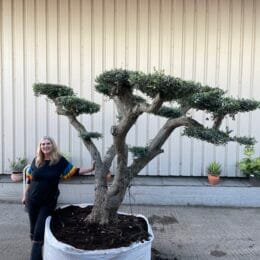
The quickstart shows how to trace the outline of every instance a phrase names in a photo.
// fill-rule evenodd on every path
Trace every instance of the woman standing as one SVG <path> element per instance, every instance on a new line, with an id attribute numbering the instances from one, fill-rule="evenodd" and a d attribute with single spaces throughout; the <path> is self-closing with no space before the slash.
<path id="1" fill-rule="evenodd" d="M 30 237 L 32 241 L 31 260 L 38 260 L 42 259 L 42 248 L 44 236 L 45 221 L 47 217 L 51 215 L 56 206 L 59 193 L 58 186 L 60 179 L 68 179 L 74 175 L 78 174 L 81 175 L 87 175 L 95 169 L 95 162 L 93 162 L 92 168 L 77 168 L 69 162 L 59 153 L 58 148 L 54 140 L 50 137 L 43 137 L 38 146 L 36 156 L 33 160 L 26 174 L 26 187 L 24 195 L 23 193 L 22 203 L 27 205 L 30 223 Z"/>

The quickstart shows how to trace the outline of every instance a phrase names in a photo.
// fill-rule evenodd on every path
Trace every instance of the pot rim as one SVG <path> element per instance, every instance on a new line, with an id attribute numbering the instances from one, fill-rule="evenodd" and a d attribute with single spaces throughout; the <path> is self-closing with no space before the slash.
<path id="1" fill-rule="evenodd" d="M 95 255 L 99 255 L 118 253 L 118 251 L 124 252 L 133 250 L 141 246 L 144 246 L 150 244 L 154 239 L 154 235 L 150 224 L 148 220 L 144 215 L 140 214 L 132 214 L 118 211 L 119 214 L 128 215 L 134 215 L 134 216 L 143 218 L 146 222 L 147 224 L 149 236 L 149 240 L 144 240 L 142 243 L 141 241 L 135 242 L 131 244 L 127 247 L 123 247 L 108 249 L 88 250 L 79 249 L 71 245 L 62 242 L 56 239 L 52 232 L 51 233 L 50 226 L 51 216 L 50 216 L 46 219 L 45 226 L 45 232 L 48 232 L 48 236 L 51 241 L 49 242 L 56 244 L 61 247 L 66 251 L 69 250 L 73 251 L 73 253 L 82 254 L 86 254 L 84 255 L 96 253 L 95 254 Z M 68 204 L 59 206 L 56 208 L 64 208 L 73 205 L 79 206 L 83 208 L 84 207 L 94 205 L 85 203 L 81 204 L 76 204 L 72 203 L 74 204 Z"/>

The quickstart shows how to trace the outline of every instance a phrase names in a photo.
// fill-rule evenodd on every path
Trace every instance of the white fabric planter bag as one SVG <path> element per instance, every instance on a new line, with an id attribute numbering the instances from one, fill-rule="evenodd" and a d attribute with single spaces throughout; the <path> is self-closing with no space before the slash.
<path id="1" fill-rule="evenodd" d="M 46 260 L 99 260 L 103 259 L 124 260 L 151 260 L 151 248 L 154 237 L 151 227 L 146 218 L 142 215 L 139 214 L 135 216 L 144 218 L 148 226 L 148 230 L 150 237 L 149 241 L 139 242 L 131 244 L 129 247 L 123 247 L 114 249 L 96 250 L 86 250 L 78 249 L 70 245 L 61 242 L 56 239 L 52 233 L 50 229 L 50 225 L 51 217 L 48 217 L 45 224 L 44 246 L 43 253 L 43 259 Z M 85 204 L 81 204 L 77 206 L 83 207 L 88 206 Z M 130 215 L 128 214 L 119 212 L 121 214 Z"/>

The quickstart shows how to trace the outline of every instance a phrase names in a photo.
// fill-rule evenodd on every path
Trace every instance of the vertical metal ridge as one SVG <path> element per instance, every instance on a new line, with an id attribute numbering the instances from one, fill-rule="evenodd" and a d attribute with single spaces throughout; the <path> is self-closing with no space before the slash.
<path id="1" fill-rule="evenodd" d="M 57 0 L 57 37 L 56 35 L 57 39 L 57 47 L 56 45 L 57 51 L 57 80 L 59 84 L 61 80 L 60 76 L 61 78 L 60 71 L 60 39 L 61 35 L 60 30 L 60 3 L 61 5 L 60 1 L 62 0 Z"/>
<path id="2" fill-rule="evenodd" d="M 220 18 L 221 12 L 220 0 L 217 0 L 217 30 L 216 49 L 216 53 L 215 70 L 215 87 L 219 87 L 219 83 L 220 65 L 220 57 L 221 39 L 221 26 L 220 22 L 221 22 Z M 213 159 L 216 160 L 216 153 L 217 147 L 215 146 L 213 146 Z"/>
<path id="3" fill-rule="evenodd" d="M 162 21 L 162 0 L 160 0 L 159 3 L 159 31 L 158 48 L 159 55 L 158 60 L 159 58 L 158 63 L 159 63 L 158 66 L 160 71 L 162 68 L 162 32 L 163 28 Z M 161 160 L 160 156 L 157 156 L 157 175 L 160 175 L 161 171 Z M 159 132 L 160 128 L 160 125 L 161 121 L 159 116 L 158 115 L 157 122 L 157 129 Z"/>
<path id="4" fill-rule="evenodd" d="M 207 84 L 208 72 L 207 73 L 208 63 L 208 46 L 209 28 L 209 4 L 207 0 L 205 3 L 206 4 L 205 23 L 205 43 L 204 41 L 205 47 L 204 62 L 203 81 L 204 84 Z M 205 144 L 202 140 L 202 150 L 201 171 L 202 175 L 205 175 L 204 166 L 205 168 Z M 206 123 L 205 122 L 205 114 L 203 114 L 202 124 Z"/>
<path id="5" fill-rule="evenodd" d="M 139 1 L 141 0 L 136 0 L 137 6 L 137 11 L 136 9 L 137 14 L 136 29 L 136 35 L 137 33 L 136 38 L 136 70 L 139 70 L 140 68 L 140 3 Z"/>
<path id="6" fill-rule="evenodd" d="M 79 57 L 80 61 L 80 72 L 79 70 L 80 76 L 80 80 L 79 93 L 80 97 L 82 97 L 83 79 L 83 69 L 84 67 L 82 55 L 83 51 L 82 38 L 82 8 L 82 0 L 80 0 L 79 6 L 80 4 L 79 15 L 79 27 L 80 25 L 79 31 L 80 35 L 79 36 L 79 40 L 80 50 L 79 48 L 80 53 Z M 79 160 L 81 166 L 83 162 L 83 157 L 82 159 L 83 153 L 83 147 L 82 142 L 79 142 L 79 147 L 80 145 L 79 152 Z M 80 118 L 81 122 L 83 120 L 83 116 L 81 115 L 80 114 Z"/>
<path id="7" fill-rule="evenodd" d="M 113 47 L 113 68 L 117 67 L 116 66 L 116 58 L 115 54 L 116 50 L 115 43 L 116 39 L 115 34 L 115 26 L 116 28 L 115 21 L 115 11 L 116 7 L 115 6 L 116 2 L 115 1 L 117 0 L 113 0 L 113 9 L 114 13 L 113 20 L 113 44 L 114 42 Z M 116 122 L 116 110 L 114 102 L 113 102 L 112 106 L 113 118 L 113 124 L 117 123 Z"/>
<path id="8" fill-rule="evenodd" d="M 174 74 L 173 73 L 173 69 L 174 53 L 174 22 L 173 24 L 174 10 L 173 6 L 174 4 L 174 0 L 171 0 L 170 5 L 170 53 L 169 58 L 170 66 L 170 75 Z M 171 147 L 172 141 L 172 136 L 171 134 L 168 140 L 168 174 L 169 176 L 172 175 L 172 165 L 171 161 L 172 155 L 172 145 Z"/>
<path id="9" fill-rule="evenodd" d="M 113 68 L 115 68 L 117 64 L 116 47 L 116 0 L 113 0 L 113 12 L 114 10 L 113 16 L 114 14 L 113 19 L 113 44 L 114 42 L 113 47 Z M 114 103 L 114 101 L 112 106 L 113 116 L 113 124 L 116 124 L 116 107 Z M 115 162 L 113 165 L 113 171 L 115 171 Z"/>
<path id="10" fill-rule="evenodd" d="M 94 101 L 93 89 L 94 75 L 94 66 L 95 62 L 94 57 L 94 43 L 95 45 L 94 36 L 94 13 L 93 15 L 94 9 L 94 0 L 91 0 L 91 101 Z M 93 118 L 91 115 L 91 132 L 93 128 Z"/>
<path id="11" fill-rule="evenodd" d="M 186 0 L 183 0 L 182 3 L 183 8 L 182 13 L 182 42 L 181 59 L 181 77 L 184 78 L 185 76 L 185 59 L 186 53 L 185 49 L 186 43 Z"/>
<path id="12" fill-rule="evenodd" d="M 162 68 L 162 33 L 163 29 L 162 16 L 162 0 L 160 0 L 159 3 L 159 37 L 158 41 L 159 53 L 159 62 L 158 67 L 159 65 L 159 70 L 163 69 Z"/>
<path id="13" fill-rule="evenodd" d="M 244 9 L 245 5 L 244 0 L 241 0 L 241 4 L 240 17 L 241 17 L 240 26 L 239 53 L 239 62 L 238 66 L 239 71 L 238 80 L 238 97 L 241 97 L 242 87 L 243 72 L 244 56 L 243 58 L 244 52 Z M 239 113 L 236 120 L 237 124 L 236 131 L 237 129 L 237 134 L 239 137 L 241 130 L 240 132 L 241 122 L 241 116 Z M 240 153 L 239 148 L 240 146 L 237 142 L 236 147 L 236 161 L 239 161 L 239 155 Z M 238 174 L 238 169 L 235 169 L 235 176 L 239 175 Z"/>
<path id="14" fill-rule="evenodd" d="M 173 18 L 175 13 L 174 10 L 174 0 L 171 0 L 171 5 L 170 10 L 171 8 L 170 14 L 171 18 L 170 16 L 170 30 L 171 34 L 170 41 L 170 73 L 173 74 L 174 58 L 174 30 L 175 32 L 174 20 Z"/>
<path id="15" fill-rule="evenodd" d="M 12 47 L 11 54 L 11 74 L 12 74 L 11 78 L 12 84 L 11 88 L 12 90 L 12 102 L 13 100 L 12 109 L 12 125 L 13 127 L 11 131 L 12 131 L 12 139 L 13 137 L 12 146 L 12 150 L 13 154 L 12 155 L 14 159 L 16 155 L 15 139 L 16 141 L 15 134 L 16 124 L 15 120 L 16 114 L 16 102 L 15 85 L 16 81 L 15 74 L 15 60 L 14 43 L 15 39 L 14 26 L 14 0 L 11 0 L 11 49 Z"/>
<path id="16" fill-rule="evenodd" d="M 193 50 L 192 69 L 192 80 L 195 81 L 196 79 L 196 75 L 197 67 L 196 69 L 197 59 L 197 36 L 198 30 L 197 25 L 198 21 L 198 5 L 197 0 L 195 0 L 194 3 L 194 9 L 193 28 Z M 194 142 L 193 138 L 191 138 L 190 143 L 191 143 L 190 150 L 191 157 L 190 164 L 190 175 L 193 176 L 194 174 Z M 193 116 L 193 111 L 192 114 Z"/>
<path id="17" fill-rule="evenodd" d="M 103 72 L 106 66 L 106 48 L 105 50 L 106 42 L 106 31 L 105 22 L 106 16 L 104 0 L 102 0 L 102 70 Z M 103 94 L 102 97 L 102 109 L 101 107 L 102 115 L 102 120 L 101 124 L 102 130 L 102 135 L 105 136 L 105 104 L 104 100 L 105 98 Z M 102 138 L 102 154 L 105 154 L 105 138 Z"/>
<path id="18" fill-rule="evenodd" d="M 147 64 L 146 68 L 148 73 L 152 72 L 151 71 L 151 0 L 148 0 L 147 17 L 148 21 L 147 22 L 148 26 L 147 45 Z M 148 114 L 146 114 L 146 143 L 148 144 L 150 136 L 150 115 Z M 145 174 L 148 175 L 150 167 L 149 164 L 145 167 Z M 137 141 L 136 142 L 137 144 Z"/>
<path id="19" fill-rule="evenodd" d="M 220 18 L 221 8 L 220 4 L 220 0 L 217 0 L 217 36 L 216 43 L 217 41 L 216 48 L 216 55 L 215 72 L 215 84 L 218 88 L 219 86 L 219 82 L 220 64 L 220 57 L 221 39 L 221 31 Z"/>
<path id="20" fill-rule="evenodd" d="M 140 68 L 140 1 L 142 0 L 136 0 L 137 2 L 137 8 L 136 12 L 137 12 L 136 31 L 136 64 L 136 70 L 139 70 Z M 138 143 L 138 124 L 135 124 L 135 145 L 139 144 Z"/>
<path id="21" fill-rule="evenodd" d="M 37 58 L 38 48 L 38 32 L 37 28 L 38 22 L 37 9 L 38 3 L 37 5 L 37 0 L 34 0 L 34 15 L 35 21 L 34 25 L 35 43 L 34 53 L 35 65 L 35 71 L 34 69 L 35 77 L 35 82 L 38 82 L 38 62 Z M 35 99 L 35 116 L 34 120 L 35 128 L 35 140 L 37 140 L 39 139 L 38 134 L 37 114 L 38 114 L 38 99 Z"/>
<path id="22" fill-rule="evenodd" d="M 61 38 L 60 31 L 60 0 L 57 0 L 57 37 L 57 44 L 56 48 L 57 54 L 57 80 L 60 85 L 61 80 L 60 71 L 60 36 Z M 61 139 L 60 133 L 61 129 L 60 122 L 60 118 L 58 115 L 57 120 L 57 141 L 60 145 Z"/>
<path id="23" fill-rule="evenodd" d="M 185 59 L 186 53 L 185 49 L 186 43 L 186 0 L 183 0 L 182 5 L 183 9 L 182 10 L 182 42 L 181 49 L 182 47 L 181 54 L 181 77 L 184 78 L 185 76 Z M 179 138 L 180 141 L 179 146 L 179 155 L 180 153 L 179 160 L 179 175 L 182 175 L 183 168 L 182 164 L 183 160 L 183 138 L 180 133 Z"/>
<path id="24" fill-rule="evenodd" d="M 256 0 L 253 0 L 252 17 L 252 32 L 251 30 L 252 36 L 251 55 L 250 74 L 250 85 L 249 83 L 250 89 L 250 98 L 253 98 L 254 96 L 254 86 L 255 68 L 255 51 L 256 33 Z M 250 112 L 249 115 L 249 134 L 251 137 L 252 131 L 252 112 Z"/>
<path id="25" fill-rule="evenodd" d="M 23 0 L 22 5 L 22 11 L 23 15 L 22 19 L 23 37 L 22 41 L 23 49 L 23 100 L 24 98 L 23 107 L 23 112 L 24 110 L 23 119 L 25 128 L 24 130 L 24 134 L 23 139 L 24 137 L 24 143 L 23 152 L 25 157 L 27 158 L 27 115 L 26 111 L 27 101 L 27 94 L 26 90 L 27 82 L 27 74 L 26 49 L 26 37 L 27 33 L 26 28 L 26 17 L 25 4 L 25 0 Z"/>
<path id="26" fill-rule="evenodd" d="M 105 23 L 106 19 L 106 14 L 107 14 L 106 12 L 105 5 L 104 1 L 106 0 L 102 0 L 102 70 L 103 72 L 106 68 L 106 27 Z"/>
<path id="27" fill-rule="evenodd" d="M 1 85 L 0 88 L 1 93 L 0 94 L 1 102 L 0 107 L 1 105 L 1 118 L 3 119 L 4 117 L 4 112 L 3 97 L 4 93 L 3 88 L 3 48 L 3 2 L 4 1 L 0 0 L 0 45 L 1 43 L 0 50 L 0 70 L 1 75 L 0 80 Z M 2 120 L 1 121 L 0 137 L 1 143 L 1 172 L 5 171 L 4 170 L 5 164 L 4 166 L 5 155 L 4 157 L 5 151 L 4 130 L 4 120 Z"/>
<path id="28" fill-rule="evenodd" d="M 198 14 L 198 5 L 197 0 L 194 0 L 194 11 L 193 28 L 194 28 L 193 33 L 193 55 L 192 72 L 192 79 L 195 80 L 196 80 L 196 74 L 197 70 L 196 66 L 197 60 L 197 36 L 198 30 L 197 26 Z"/>
<path id="29" fill-rule="evenodd" d="M 45 42 L 46 40 L 45 44 L 46 52 L 45 57 L 46 61 L 45 65 L 46 75 L 46 82 L 50 81 L 49 80 L 49 44 L 49 9 L 48 11 L 49 7 L 48 1 L 50 0 L 45 0 L 45 26 L 46 30 L 45 33 L 46 37 Z M 48 102 L 44 102 L 46 103 L 46 116 L 45 114 L 46 120 L 46 130 L 48 136 L 50 134 L 49 111 L 49 104 Z"/>
<path id="30" fill-rule="evenodd" d="M 229 5 L 229 11 L 228 9 L 229 15 L 228 34 L 228 46 L 227 65 L 227 72 L 226 77 L 227 75 L 226 82 L 227 82 L 226 87 L 227 85 L 226 90 L 228 91 L 230 90 L 231 76 L 231 70 L 232 52 L 232 46 L 233 22 L 233 2 L 234 1 L 230 0 Z M 228 175 L 227 170 L 228 172 L 227 166 L 228 162 L 228 158 L 229 152 L 228 145 L 225 146 L 225 147 L 224 171 L 224 175 L 226 176 Z M 228 128 L 229 124 L 229 120 L 230 119 L 226 118 L 226 125 Z"/>
<path id="31" fill-rule="evenodd" d="M 240 30 L 240 38 L 239 47 L 240 51 L 239 56 L 239 67 L 238 84 L 238 96 L 241 97 L 242 86 L 243 70 L 243 66 L 244 60 L 243 56 L 244 52 L 244 6 L 245 8 L 244 0 L 241 0 L 241 10 L 240 17 L 241 15 Z"/>
<path id="32" fill-rule="evenodd" d="M 228 67 L 227 74 L 227 91 L 231 90 L 230 89 L 231 77 L 231 70 L 232 52 L 232 44 L 233 40 L 232 36 L 233 32 L 233 2 L 234 1 L 230 0 L 229 9 L 229 19 L 228 36 L 228 47 L 227 64 L 227 69 Z"/>
<path id="33" fill-rule="evenodd" d="M 118 35 L 117 26 L 117 11 L 118 13 L 117 6 L 117 0 L 114 0 L 114 25 L 113 23 L 114 27 L 114 45 L 113 56 L 114 64 L 114 68 L 117 67 L 117 62 L 118 64 L 117 57 L 117 33 Z"/>
<path id="34" fill-rule="evenodd" d="M 129 4 L 128 0 L 125 0 L 125 68 L 128 69 L 129 65 L 129 23 L 128 18 L 129 20 L 128 16 Z"/>
<path id="35" fill-rule="evenodd" d="M 71 85 L 71 76 L 72 72 L 71 63 L 72 58 L 71 57 L 72 53 L 71 46 L 71 0 L 68 0 L 68 53 L 69 51 L 68 60 L 69 58 L 68 67 L 68 79 L 69 87 L 73 87 Z M 73 150 L 72 149 L 72 128 L 69 122 L 67 122 L 68 126 L 68 130 L 69 140 L 68 139 L 69 147 L 69 151 Z"/>

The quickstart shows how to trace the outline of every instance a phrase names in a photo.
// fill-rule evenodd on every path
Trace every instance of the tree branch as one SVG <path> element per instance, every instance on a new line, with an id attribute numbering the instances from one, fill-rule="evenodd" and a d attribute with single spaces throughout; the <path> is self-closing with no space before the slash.
<path id="1" fill-rule="evenodd" d="M 90 140 L 89 139 L 87 140 L 83 138 L 82 139 L 84 144 L 90 153 L 93 159 L 94 160 L 98 163 L 101 163 L 101 157 L 99 152 L 97 148 L 94 143 Z M 71 124 L 78 132 L 80 134 L 87 131 L 83 125 L 78 121 L 76 117 L 72 115 L 69 115 L 67 116 Z"/>
<path id="2" fill-rule="evenodd" d="M 180 118 L 166 120 L 166 122 L 159 131 L 156 136 L 155 136 L 147 147 L 147 153 L 143 156 L 139 158 L 134 160 L 131 166 L 129 166 L 130 171 L 134 177 L 135 176 L 139 173 L 138 172 L 142 170 L 154 157 L 163 152 L 161 148 L 165 142 L 171 134 L 175 129 L 181 126 L 202 126 L 199 122 L 189 117 L 178 117 Z"/>
<path id="3" fill-rule="evenodd" d="M 157 94 L 157 95 L 154 99 L 152 103 L 149 105 L 145 104 L 147 105 L 142 106 L 142 112 L 151 113 L 157 112 L 159 110 L 163 103 L 163 101 L 160 96 L 160 94 Z"/>
<path id="4" fill-rule="evenodd" d="M 113 160 L 115 158 L 116 152 L 114 144 L 113 144 L 107 151 L 105 156 L 104 157 L 103 162 L 105 167 L 108 169 L 110 168 Z"/>
<path id="5" fill-rule="evenodd" d="M 224 118 L 224 116 L 219 116 L 215 118 L 212 128 L 217 129 L 219 129 Z"/>

